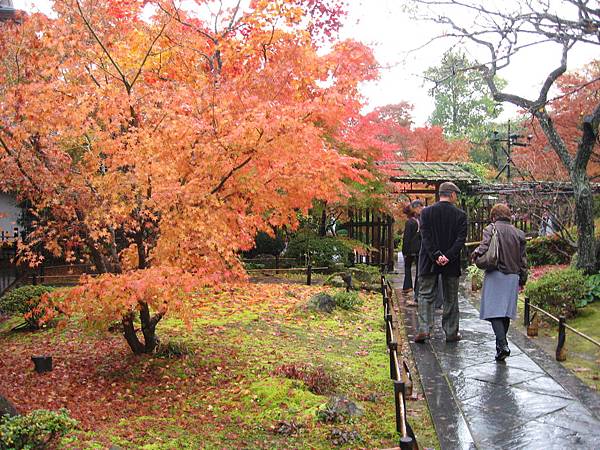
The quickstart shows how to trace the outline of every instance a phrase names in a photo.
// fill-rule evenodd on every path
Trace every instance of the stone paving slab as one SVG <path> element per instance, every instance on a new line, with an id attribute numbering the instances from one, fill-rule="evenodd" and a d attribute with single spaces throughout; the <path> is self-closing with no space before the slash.
<path id="1" fill-rule="evenodd" d="M 467 299 L 463 290 L 460 296 L 461 323 L 460 328 L 463 340 L 456 343 L 446 343 L 441 328 L 441 312 L 437 310 L 431 339 L 423 345 L 413 343 L 417 325 L 416 308 L 407 306 L 403 297 L 398 296 L 402 318 L 411 342 L 411 347 L 442 449 L 591 449 L 600 449 L 600 397 L 513 327 L 509 332 L 510 357 L 503 364 L 495 361 L 495 340 L 490 324 L 478 318 L 478 311 Z M 395 287 L 401 284 L 403 276 L 399 274 L 388 277 Z"/>

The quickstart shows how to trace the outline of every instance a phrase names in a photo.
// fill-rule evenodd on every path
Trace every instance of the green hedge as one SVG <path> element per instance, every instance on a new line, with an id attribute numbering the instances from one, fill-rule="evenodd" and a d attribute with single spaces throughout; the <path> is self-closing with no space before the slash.
<path id="1" fill-rule="evenodd" d="M 588 297 L 590 293 L 590 288 L 586 278 L 582 271 L 572 268 L 549 272 L 540 277 L 538 280 L 528 283 L 525 289 L 525 295 L 528 296 L 532 303 L 555 315 L 564 314 L 567 318 L 576 316 L 578 306 L 582 306 L 582 300 Z"/>
<path id="2" fill-rule="evenodd" d="M 548 237 L 539 237 L 531 239 L 527 244 L 527 252 L 528 262 L 530 266 L 565 264 L 569 264 L 572 256 L 575 253 L 576 249 L 566 242 L 557 236 L 552 236 Z"/>
<path id="3" fill-rule="evenodd" d="M 0 417 L 0 450 L 34 450 L 50 448 L 50 445 L 73 429 L 77 426 L 77 421 L 69 417 L 67 410 L 63 409 L 57 412 L 45 410 L 35 410 L 26 415 L 11 417 L 7 415 Z"/>
<path id="4" fill-rule="evenodd" d="M 56 289 L 56 287 L 40 285 L 26 285 L 10 291 L 0 298 L 0 311 L 9 314 L 16 314 L 25 315 L 31 313 L 25 320 L 31 328 L 39 328 L 39 320 L 43 314 L 35 311 L 38 306 L 40 298 L 43 294 L 51 292 Z"/>

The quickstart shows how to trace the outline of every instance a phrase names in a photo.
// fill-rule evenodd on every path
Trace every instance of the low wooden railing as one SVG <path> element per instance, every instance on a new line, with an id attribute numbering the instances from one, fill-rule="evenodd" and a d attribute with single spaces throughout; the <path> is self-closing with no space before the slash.
<path id="1" fill-rule="evenodd" d="M 413 390 L 413 385 L 412 378 L 409 367 L 402 355 L 399 346 L 397 336 L 397 331 L 394 327 L 394 324 L 399 324 L 398 319 L 394 320 L 394 310 L 392 306 L 393 291 L 390 283 L 386 281 L 385 276 L 381 275 L 381 290 L 384 313 L 384 317 L 386 334 L 386 339 L 389 355 L 389 365 L 390 377 L 393 381 L 395 405 L 396 417 L 396 429 L 399 434 L 399 446 L 400 450 L 417 450 L 418 446 L 416 438 L 407 418 L 406 399 L 412 396 Z"/>
<path id="2" fill-rule="evenodd" d="M 596 340 L 576 329 L 570 326 L 566 322 L 566 318 L 563 314 L 557 317 L 552 314 L 533 304 L 528 297 L 525 297 L 524 304 L 524 325 L 527 329 L 527 335 L 531 337 L 537 336 L 537 330 L 532 327 L 538 312 L 544 315 L 554 321 L 558 324 L 558 340 L 555 355 L 557 361 L 566 361 L 566 352 L 563 350 L 566 342 L 566 330 L 569 330 L 584 339 L 588 341 L 600 349 L 600 343 Z M 535 310 L 532 316 L 531 311 L 532 309 Z"/>

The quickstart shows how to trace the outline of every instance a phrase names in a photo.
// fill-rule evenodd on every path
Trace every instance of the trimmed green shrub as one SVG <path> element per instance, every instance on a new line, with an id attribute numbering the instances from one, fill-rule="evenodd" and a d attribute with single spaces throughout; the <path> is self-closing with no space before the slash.
<path id="1" fill-rule="evenodd" d="M 308 231 L 303 231 L 294 235 L 291 239 L 288 245 L 285 256 L 290 258 L 294 258 L 301 262 L 304 261 L 305 255 L 309 251 L 313 265 L 331 267 L 342 262 L 345 266 L 348 262 L 348 257 L 352 250 L 351 245 L 343 240 L 335 237 L 320 237 L 315 233 Z"/>
<path id="2" fill-rule="evenodd" d="M 356 310 L 362 306 L 364 302 L 360 295 L 356 292 L 352 291 L 348 292 L 344 291 L 337 291 L 333 296 L 335 303 L 336 307 L 346 310 Z"/>
<path id="3" fill-rule="evenodd" d="M 555 236 L 532 238 L 527 244 L 527 254 L 528 262 L 530 266 L 564 264 L 569 264 L 576 249 L 562 239 L 555 235 Z"/>
<path id="4" fill-rule="evenodd" d="M 7 450 L 11 449 L 18 450 L 35 450 L 48 448 L 51 443 L 64 436 L 77 426 L 77 421 L 69 417 L 67 410 L 63 409 L 57 412 L 45 410 L 35 410 L 24 416 L 16 416 L 10 417 L 6 415 L 0 418 L 0 450 Z"/>
<path id="5" fill-rule="evenodd" d="M 589 294 L 589 289 L 586 283 L 586 277 L 582 272 L 573 268 L 549 272 L 543 275 L 537 280 L 529 283 L 525 289 L 525 293 L 535 305 L 555 315 L 564 314 L 567 318 L 576 316 L 576 309 L 581 300 Z"/>
<path id="6" fill-rule="evenodd" d="M 40 324 L 39 321 L 46 313 L 38 309 L 40 298 L 43 294 L 51 292 L 56 289 L 56 287 L 40 285 L 27 285 L 12 290 L 0 298 L 0 311 L 9 314 L 19 314 L 23 315 L 26 322 L 32 328 L 39 328 Z"/>

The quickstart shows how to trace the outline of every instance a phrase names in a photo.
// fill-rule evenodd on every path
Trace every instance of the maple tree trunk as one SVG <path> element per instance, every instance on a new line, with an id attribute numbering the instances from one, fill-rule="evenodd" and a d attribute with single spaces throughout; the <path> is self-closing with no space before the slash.
<path id="1" fill-rule="evenodd" d="M 158 344 L 159 340 L 156 334 L 156 327 L 159 321 L 162 319 L 163 313 L 158 313 L 153 316 L 151 316 L 147 302 L 140 302 L 140 317 L 142 334 L 144 338 L 142 343 L 136 332 L 133 321 L 133 312 L 122 318 L 123 329 L 124 331 L 124 336 L 133 353 L 138 355 L 143 354 L 149 354 L 153 352 Z"/>
<path id="2" fill-rule="evenodd" d="M 122 318 L 123 329 L 124 331 L 124 336 L 127 342 L 134 354 L 140 354 L 144 353 L 144 345 L 140 341 L 137 336 L 134 326 L 133 319 L 133 313 L 132 313 Z"/>
<path id="3" fill-rule="evenodd" d="M 326 236 L 327 215 L 327 204 L 328 203 L 324 202 L 323 209 L 321 216 L 320 224 L 319 229 L 319 236 L 324 237 Z"/>

